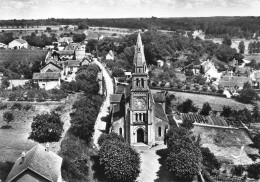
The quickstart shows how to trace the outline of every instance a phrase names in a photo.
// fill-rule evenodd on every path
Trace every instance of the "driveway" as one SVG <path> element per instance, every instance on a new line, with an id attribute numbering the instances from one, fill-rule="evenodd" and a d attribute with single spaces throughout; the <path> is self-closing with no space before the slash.
<path id="1" fill-rule="evenodd" d="M 104 100 L 102 107 L 101 105 L 100 111 L 97 118 L 95 125 L 95 131 L 93 137 L 93 139 L 94 145 L 98 147 L 97 141 L 99 137 L 106 129 L 106 122 L 101 120 L 103 119 L 101 118 L 107 117 L 109 114 L 110 99 L 110 95 L 113 94 L 113 84 L 112 80 L 109 75 L 107 71 L 101 63 L 95 58 L 94 59 L 94 63 L 98 65 L 102 71 L 103 76 L 105 81 L 106 89 L 106 95 L 105 102 Z"/>

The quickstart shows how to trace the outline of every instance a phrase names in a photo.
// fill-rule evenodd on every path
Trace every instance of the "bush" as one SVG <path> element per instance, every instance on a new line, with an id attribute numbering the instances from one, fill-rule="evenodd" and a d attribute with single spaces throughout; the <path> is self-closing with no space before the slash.
<path id="1" fill-rule="evenodd" d="M 187 90 L 190 90 L 191 89 L 191 85 L 189 84 L 187 84 L 186 87 Z"/>
<path id="2" fill-rule="evenodd" d="M 152 86 L 155 87 L 157 86 L 158 82 L 154 81 L 153 83 L 152 81 Z"/>
<path id="3" fill-rule="evenodd" d="M 61 116 L 53 111 L 49 114 L 50 113 L 39 114 L 34 117 L 33 116 L 33 121 L 31 125 L 31 128 L 32 130 L 30 134 L 29 139 L 32 139 L 40 143 L 51 142 L 58 142 L 61 137 L 61 135 L 63 131 L 63 127 L 64 123 L 61 121 L 60 117 Z"/>
<path id="4" fill-rule="evenodd" d="M 260 134 L 258 134 L 253 137 L 253 142 L 255 147 L 260 148 Z"/>
<path id="5" fill-rule="evenodd" d="M 197 84 L 194 85 L 195 90 L 197 90 L 197 92 L 200 88 L 201 87 Z"/>
<path id="6" fill-rule="evenodd" d="M 27 104 L 22 108 L 27 111 L 33 108 L 34 107 L 30 104 Z"/>
<path id="7" fill-rule="evenodd" d="M 8 107 L 7 104 L 5 104 L 1 102 L 0 103 L 0 110 L 3 110 L 7 108 Z"/>
<path id="8" fill-rule="evenodd" d="M 205 84 L 202 88 L 203 91 L 208 91 L 208 86 L 206 85 Z"/>
<path id="9" fill-rule="evenodd" d="M 112 76 L 115 77 L 123 77 L 124 75 L 124 71 L 120 68 L 115 68 L 112 72 Z"/>
<path id="10" fill-rule="evenodd" d="M 166 84 L 165 80 L 164 82 L 163 80 L 160 85 L 162 87 L 164 87 Z"/>
<path id="11" fill-rule="evenodd" d="M 218 170 L 220 168 L 220 164 L 212 152 L 207 148 L 201 147 L 200 150 L 201 148 L 202 158 L 203 158 L 202 161 L 203 166 L 211 173 L 212 173 L 214 169 Z"/>
<path id="12" fill-rule="evenodd" d="M 179 82 L 177 85 L 177 88 L 180 89 L 183 87 L 183 83 Z"/>
<path id="13" fill-rule="evenodd" d="M 14 120 L 14 116 L 12 112 L 11 111 L 7 111 L 3 113 L 3 119 L 6 123 L 7 121 L 7 125 L 8 124 L 12 121 Z"/>
<path id="14" fill-rule="evenodd" d="M 244 166 L 240 165 L 236 165 L 238 166 L 234 166 L 231 170 L 231 173 L 234 175 L 238 176 L 242 176 L 242 175 L 245 170 Z"/>
<path id="15" fill-rule="evenodd" d="M 17 110 L 21 110 L 22 109 L 22 105 L 19 103 L 14 103 L 11 107 L 12 110 L 19 109 Z"/>
<path id="16" fill-rule="evenodd" d="M 210 88 L 212 92 L 216 92 L 217 88 L 215 86 L 211 85 Z"/>

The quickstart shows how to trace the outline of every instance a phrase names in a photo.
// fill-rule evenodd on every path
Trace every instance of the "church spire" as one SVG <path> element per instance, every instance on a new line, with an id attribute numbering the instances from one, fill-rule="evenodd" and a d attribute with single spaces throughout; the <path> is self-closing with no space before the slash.
<path id="1" fill-rule="evenodd" d="M 135 47 L 135 51 L 134 60 L 135 67 L 141 67 L 146 66 L 146 63 L 144 53 L 144 47 L 142 43 L 141 34 L 140 29 L 137 37 L 137 42 Z"/>

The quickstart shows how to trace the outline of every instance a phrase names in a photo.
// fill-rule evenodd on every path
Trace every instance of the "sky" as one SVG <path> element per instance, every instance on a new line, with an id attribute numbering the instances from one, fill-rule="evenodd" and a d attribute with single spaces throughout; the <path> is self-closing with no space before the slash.
<path id="1" fill-rule="evenodd" d="M 52 18 L 110 18 L 145 17 L 194 17 L 217 16 L 260 16 L 260 0 L 0 0 L 0 19 L 29 19 Z"/>

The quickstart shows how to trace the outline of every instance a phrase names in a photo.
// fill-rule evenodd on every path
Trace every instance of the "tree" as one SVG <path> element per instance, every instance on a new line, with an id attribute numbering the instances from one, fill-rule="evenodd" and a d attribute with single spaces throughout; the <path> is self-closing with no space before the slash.
<path id="1" fill-rule="evenodd" d="M 212 152 L 207 148 L 201 147 L 200 150 L 201 148 L 202 158 L 202 163 L 203 165 L 206 169 L 208 171 L 211 173 L 214 169 L 218 170 L 220 168 L 220 164 Z"/>
<path id="2" fill-rule="evenodd" d="M 223 106 L 223 111 L 221 112 L 221 116 L 228 117 L 229 117 L 232 112 L 232 110 L 230 106 Z"/>
<path id="3" fill-rule="evenodd" d="M 78 24 L 78 29 L 88 29 L 89 28 L 87 22 L 85 21 L 81 22 Z"/>
<path id="4" fill-rule="evenodd" d="M 181 127 L 179 128 L 171 128 L 168 132 L 166 136 L 167 148 L 168 154 L 166 160 L 167 169 L 176 176 L 183 179 L 189 180 L 199 173 L 202 159 L 201 151 L 200 150 L 192 141 L 190 137 L 189 131 Z"/>
<path id="5" fill-rule="evenodd" d="M 253 138 L 253 142 L 255 146 L 256 147 L 260 149 L 260 134 L 256 134 Z"/>
<path id="6" fill-rule="evenodd" d="M 184 113 L 193 112 L 197 112 L 198 109 L 197 109 L 193 103 L 193 101 L 189 99 L 188 99 L 182 103 L 181 104 L 177 106 L 177 110 L 180 112 Z"/>
<path id="7" fill-rule="evenodd" d="M 13 121 L 14 118 L 13 113 L 14 112 L 7 111 L 3 113 L 3 119 L 7 124 L 8 126 L 10 122 Z"/>
<path id="8" fill-rule="evenodd" d="M 205 102 L 203 105 L 202 109 L 200 113 L 201 115 L 208 116 L 212 108 L 211 107 L 208 102 Z"/>
<path id="9" fill-rule="evenodd" d="M 225 35 L 223 39 L 222 44 L 226 45 L 230 47 L 232 44 L 232 43 L 231 39 L 229 35 Z"/>
<path id="10" fill-rule="evenodd" d="M 251 84 L 248 82 L 246 82 L 243 87 L 243 88 L 240 92 L 239 99 L 241 102 L 248 103 L 254 100 L 260 99 L 259 98 L 259 97 L 257 93 L 253 88 L 252 90 Z"/>
<path id="11" fill-rule="evenodd" d="M 76 42 L 82 42 L 86 39 L 86 35 L 83 33 L 81 34 L 74 34 L 73 37 L 73 41 Z"/>
<path id="12" fill-rule="evenodd" d="M 252 115 L 254 119 L 255 122 L 260 122 L 260 114 L 258 102 L 257 104 L 255 101 L 253 109 L 253 114 Z"/>
<path id="13" fill-rule="evenodd" d="M 120 77 L 124 76 L 124 72 L 121 68 L 117 68 L 117 67 L 113 69 L 112 74 L 113 77 Z"/>
<path id="14" fill-rule="evenodd" d="M 181 126 L 189 130 L 193 129 L 194 127 L 193 122 L 190 120 L 186 118 L 184 118 L 183 123 L 182 122 Z"/>
<path id="15" fill-rule="evenodd" d="M 33 119 L 33 123 L 32 121 L 31 128 L 32 130 L 30 134 L 29 139 L 32 139 L 40 143 L 51 142 L 58 142 L 61 137 L 61 135 L 63 131 L 63 127 L 64 123 L 61 121 L 60 116 L 59 114 L 53 111 L 51 113 L 37 114 Z"/>
<path id="16" fill-rule="evenodd" d="M 122 136 L 117 134 L 113 132 L 112 132 L 108 134 L 102 133 L 98 139 L 98 145 L 100 146 L 104 145 L 102 144 L 109 140 L 110 141 L 114 141 L 123 142 L 125 141 L 123 137 Z"/>
<path id="17" fill-rule="evenodd" d="M 131 146 L 126 143 L 118 141 L 114 141 L 108 140 L 101 147 L 99 153 L 100 164 L 103 166 L 105 173 L 106 178 L 110 181 L 113 182 L 126 182 L 135 181 L 138 176 L 139 176 L 140 170 L 140 156 L 138 152 L 131 148 Z"/>
<path id="18" fill-rule="evenodd" d="M 240 43 L 239 41 L 238 50 L 239 48 L 239 53 L 244 54 L 245 48 L 244 42 L 242 40 Z"/>

